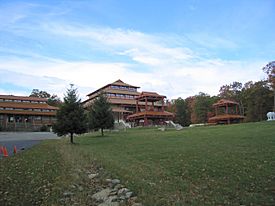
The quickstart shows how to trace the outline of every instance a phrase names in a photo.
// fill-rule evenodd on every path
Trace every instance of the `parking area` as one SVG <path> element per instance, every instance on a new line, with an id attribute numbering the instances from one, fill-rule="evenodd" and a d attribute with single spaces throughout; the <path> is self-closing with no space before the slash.
<path id="1" fill-rule="evenodd" d="M 7 149 L 7 151 L 9 156 L 13 154 L 14 145 L 15 146 L 16 146 L 18 152 L 29 148 L 39 143 L 44 140 L 49 139 L 59 139 L 60 137 L 53 133 L 47 132 L 0 132 L 0 146 L 8 148 Z M 0 159 L 3 155 L 1 152 L 0 157 Z"/>

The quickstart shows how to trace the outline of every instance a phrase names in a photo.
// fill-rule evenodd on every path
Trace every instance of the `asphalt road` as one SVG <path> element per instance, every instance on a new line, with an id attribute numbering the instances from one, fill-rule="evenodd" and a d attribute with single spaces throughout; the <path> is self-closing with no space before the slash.
<path id="1" fill-rule="evenodd" d="M 15 145 L 17 149 L 17 153 L 25 150 L 39 143 L 44 140 L 49 139 L 58 139 L 60 138 L 53 133 L 47 132 L 0 132 L 0 146 L 2 146 L 6 147 L 8 152 L 9 156 L 13 155 L 13 150 Z M 3 156 L 3 155 L 0 150 L 0 160 Z"/>

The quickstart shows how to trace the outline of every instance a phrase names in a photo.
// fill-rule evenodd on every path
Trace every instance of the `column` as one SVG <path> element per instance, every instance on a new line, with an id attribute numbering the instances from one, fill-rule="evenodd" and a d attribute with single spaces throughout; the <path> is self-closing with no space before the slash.
<path id="1" fill-rule="evenodd" d="M 164 99 L 162 99 L 162 112 L 164 112 Z"/>

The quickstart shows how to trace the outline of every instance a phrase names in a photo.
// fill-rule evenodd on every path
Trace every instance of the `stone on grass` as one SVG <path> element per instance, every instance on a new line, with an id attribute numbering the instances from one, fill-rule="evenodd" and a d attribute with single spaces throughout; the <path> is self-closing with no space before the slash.
<path id="1" fill-rule="evenodd" d="M 110 182 L 114 185 L 120 184 L 120 180 L 118 179 L 114 179 Z"/>
<path id="2" fill-rule="evenodd" d="M 92 179 L 98 176 L 98 173 L 93 173 L 95 174 L 90 174 L 88 175 L 89 179 Z"/>
<path id="3" fill-rule="evenodd" d="M 126 192 L 125 197 L 126 195 L 127 200 L 128 199 L 133 195 L 133 192 Z"/>
<path id="4" fill-rule="evenodd" d="M 119 203 L 117 202 L 111 202 L 109 203 L 105 202 L 98 205 L 99 206 L 119 206 Z"/>
<path id="5" fill-rule="evenodd" d="M 94 194 L 93 196 L 92 194 L 92 198 L 96 199 L 98 201 L 105 201 L 107 200 L 109 195 L 111 191 L 111 190 L 107 188 L 108 189 L 104 189 L 99 192 Z"/>
<path id="6" fill-rule="evenodd" d="M 69 192 L 65 192 L 64 191 L 63 196 L 68 197 L 72 196 L 74 193 L 67 191 Z"/>

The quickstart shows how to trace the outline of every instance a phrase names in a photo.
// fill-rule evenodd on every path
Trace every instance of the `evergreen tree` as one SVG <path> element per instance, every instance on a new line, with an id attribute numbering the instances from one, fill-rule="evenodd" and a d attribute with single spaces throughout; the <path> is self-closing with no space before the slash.
<path id="1" fill-rule="evenodd" d="M 56 123 L 53 127 L 53 131 L 59 136 L 70 134 L 70 142 L 73 143 L 73 134 L 80 134 L 85 132 L 86 130 L 86 117 L 84 111 L 84 110 L 81 104 L 81 100 L 78 97 L 77 93 L 77 89 L 73 88 L 73 86 L 71 83 L 71 88 L 67 90 L 66 96 L 64 98 L 64 102 L 60 107 L 60 108 L 57 112 L 56 119 L 57 117 L 57 121 Z"/>
<path id="2" fill-rule="evenodd" d="M 102 136 L 104 135 L 103 130 L 104 129 L 112 128 L 114 125 L 114 119 L 111 108 L 106 96 L 102 93 L 98 96 L 98 98 L 93 102 L 94 103 L 90 106 L 88 115 L 89 121 L 89 128 L 92 129 L 100 129 L 101 131 Z"/>

